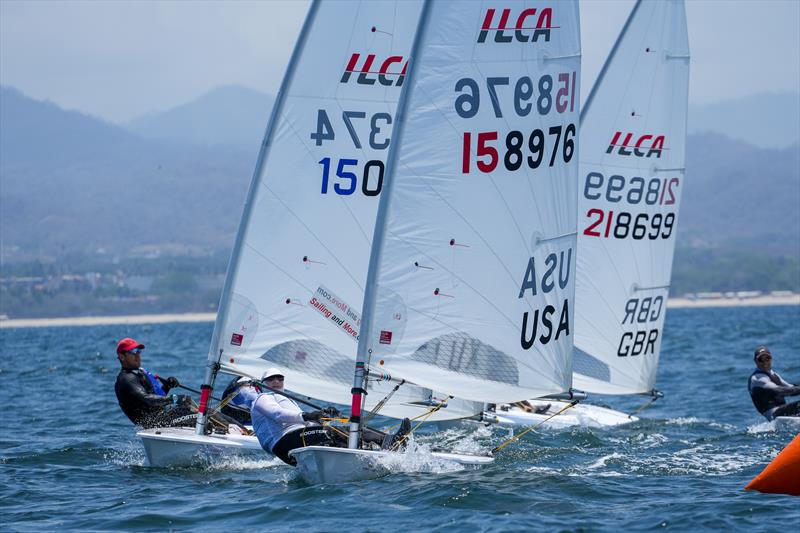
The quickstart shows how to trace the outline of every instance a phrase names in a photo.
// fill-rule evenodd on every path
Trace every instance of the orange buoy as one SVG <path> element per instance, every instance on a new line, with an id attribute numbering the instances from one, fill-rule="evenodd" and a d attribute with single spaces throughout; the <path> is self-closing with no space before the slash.
<path id="1" fill-rule="evenodd" d="M 778 455 L 763 471 L 746 486 L 744 490 L 754 490 L 764 493 L 786 494 L 800 497 L 800 434 L 798 434 Z"/>

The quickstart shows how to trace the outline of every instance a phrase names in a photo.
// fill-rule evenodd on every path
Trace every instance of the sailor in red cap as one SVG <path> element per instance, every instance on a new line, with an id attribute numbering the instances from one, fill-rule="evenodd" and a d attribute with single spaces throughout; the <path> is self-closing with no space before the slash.
<path id="1" fill-rule="evenodd" d="M 145 345 L 131 338 L 124 338 L 117 344 L 117 357 L 121 364 L 121 369 L 116 379 L 115 390 L 119 404 L 124 413 L 133 423 L 146 428 L 151 427 L 174 425 L 176 418 L 185 418 L 193 413 L 188 396 L 166 394 L 180 385 L 176 377 L 160 378 L 141 368 L 141 352 L 145 349 Z M 182 425 L 193 425 L 195 421 L 188 418 Z"/>

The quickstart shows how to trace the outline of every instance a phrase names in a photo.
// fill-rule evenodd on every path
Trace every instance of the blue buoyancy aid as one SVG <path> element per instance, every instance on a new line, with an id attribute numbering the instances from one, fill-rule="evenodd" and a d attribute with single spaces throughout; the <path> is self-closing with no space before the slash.
<path id="1" fill-rule="evenodd" d="M 154 389 L 155 393 L 161 396 L 166 396 L 166 393 L 158 379 L 152 374 L 144 368 L 141 368 L 152 384 Z"/>

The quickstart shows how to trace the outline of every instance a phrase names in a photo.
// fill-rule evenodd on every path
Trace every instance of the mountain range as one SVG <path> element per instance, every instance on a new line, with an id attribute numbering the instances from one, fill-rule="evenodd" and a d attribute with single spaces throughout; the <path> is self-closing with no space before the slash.
<path id="1" fill-rule="evenodd" d="M 716 132 L 758 147 L 779 149 L 789 147 L 800 142 L 800 94 L 796 93 L 763 93 L 712 104 L 700 105 L 689 105 L 688 133 Z"/>
<path id="2" fill-rule="evenodd" d="M 141 247 L 190 247 L 216 251 L 227 250 L 231 245 L 274 97 L 248 89 L 232 86 L 219 88 L 192 102 L 161 113 L 153 113 L 121 126 L 30 98 L 12 87 L 0 87 L 0 232 L 3 260 L 52 259 L 71 252 L 92 254 L 99 250 L 122 255 Z M 678 247 L 780 255 L 800 261 L 800 147 L 798 143 L 797 94 L 787 96 L 757 95 L 748 100 L 746 118 L 736 121 L 735 111 L 742 103 L 717 104 L 693 111 L 687 149 L 687 168 L 678 236 Z M 772 132 L 781 142 L 763 132 Z"/>
<path id="3" fill-rule="evenodd" d="M 4 260 L 57 257 L 66 252 L 92 253 L 99 249 L 122 254 L 133 248 L 150 245 L 161 246 L 180 245 L 217 249 L 230 247 L 259 147 L 258 136 L 248 146 L 222 142 L 211 149 L 208 145 L 156 137 L 160 124 L 175 123 L 186 115 L 168 113 L 163 121 L 151 116 L 152 137 L 72 111 L 65 111 L 49 103 L 34 101 L 12 88 L 4 87 L 0 90 L 0 221 Z"/>
<path id="4" fill-rule="evenodd" d="M 195 100 L 161 113 L 150 113 L 132 120 L 127 126 L 128 130 L 144 138 L 156 140 L 169 140 L 212 147 L 222 145 L 249 147 L 256 145 L 263 135 L 275 97 L 240 86 L 223 86 L 215 89 Z"/>

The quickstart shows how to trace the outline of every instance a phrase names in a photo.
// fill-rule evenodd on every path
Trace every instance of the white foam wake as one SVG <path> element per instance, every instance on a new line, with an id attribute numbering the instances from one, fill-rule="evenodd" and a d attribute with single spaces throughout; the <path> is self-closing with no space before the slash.
<path id="1" fill-rule="evenodd" d="M 463 465 L 434 456 L 430 446 L 422 443 L 416 442 L 412 437 L 409 441 L 405 449 L 398 452 L 381 456 L 377 462 L 391 473 L 431 473 L 438 474 L 459 471 L 464 469 Z"/>

